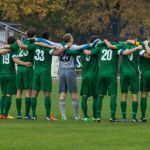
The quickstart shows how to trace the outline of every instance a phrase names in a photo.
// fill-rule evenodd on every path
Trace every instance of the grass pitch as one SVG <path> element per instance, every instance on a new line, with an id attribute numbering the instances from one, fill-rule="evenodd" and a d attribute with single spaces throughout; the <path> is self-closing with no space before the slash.
<path id="1" fill-rule="evenodd" d="M 128 117 L 128 122 L 126 123 L 119 122 L 119 123 L 109 123 L 110 114 L 109 103 L 109 98 L 106 96 L 103 102 L 102 119 L 102 123 L 92 122 L 74 121 L 73 116 L 70 94 L 67 95 L 66 102 L 67 102 L 66 106 L 68 121 L 61 121 L 61 116 L 59 110 L 59 99 L 57 90 L 58 86 L 57 81 L 53 81 L 52 106 L 52 114 L 60 120 L 56 121 L 49 121 L 49 122 L 45 120 L 44 97 L 42 91 L 40 94 L 38 100 L 38 105 L 37 110 L 38 120 L 36 121 L 16 120 L 17 119 L 7 120 L 0 120 L 0 150 L 24 150 L 29 149 L 34 150 L 44 150 L 48 149 L 53 150 L 99 150 L 97 149 L 106 150 L 150 150 L 150 144 L 149 140 L 150 134 L 150 113 L 149 109 L 150 105 L 149 101 L 148 104 L 147 116 L 148 122 L 146 123 L 139 123 L 137 124 L 131 123 L 131 97 L 129 93 L 128 100 L 128 105 L 127 109 Z M 117 118 L 121 119 L 120 102 L 120 91 L 118 87 L 118 97 Z M 10 114 L 11 115 L 16 117 L 15 98 L 14 96 L 12 103 Z M 91 105 L 92 99 L 90 98 L 88 102 L 89 106 L 89 116 L 93 117 L 92 116 L 92 112 Z M 138 114 L 138 118 L 140 118 L 140 108 L 139 106 Z M 24 98 L 23 103 L 22 113 L 24 114 Z M 80 89 L 80 80 L 78 83 L 78 89 Z M 82 97 L 79 97 L 80 102 Z M 80 108 L 81 116 L 82 112 Z"/>

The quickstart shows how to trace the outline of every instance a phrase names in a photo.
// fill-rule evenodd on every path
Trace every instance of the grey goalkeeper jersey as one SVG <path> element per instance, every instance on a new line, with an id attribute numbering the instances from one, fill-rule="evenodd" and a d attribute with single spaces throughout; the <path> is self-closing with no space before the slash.
<path id="1" fill-rule="evenodd" d="M 70 56 L 70 55 L 63 54 L 62 56 L 59 56 L 59 69 L 68 69 L 76 67 L 75 66 L 74 62 L 75 60 L 74 56 Z"/>

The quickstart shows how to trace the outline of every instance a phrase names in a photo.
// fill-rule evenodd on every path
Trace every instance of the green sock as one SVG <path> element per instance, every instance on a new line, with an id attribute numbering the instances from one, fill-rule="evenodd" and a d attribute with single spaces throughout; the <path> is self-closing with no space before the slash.
<path id="1" fill-rule="evenodd" d="M 93 97 L 93 102 L 92 107 L 93 113 L 93 117 L 96 118 L 96 106 L 97 100 L 97 96 L 95 97 Z"/>
<path id="2" fill-rule="evenodd" d="M 25 116 L 29 116 L 30 109 L 31 105 L 31 98 L 29 97 L 25 97 Z"/>
<path id="3" fill-rule="evenodd" d="M 51 97 L 49 96 L 45 96 L 45 105 L 46 113 L 46 117 L 50 117 L 51 103 Z"/>
<path id="4" fill-rule="evenodd" d="M 135 119 L 136 117 L 138 106 L 138 102 L 137 101 L 133 101 L 132 104 L 132 118 Z"/>
<path id="5" fill-rule="evenodd" d="M 117 105 L 116 100 L 116 96 L 111 96 L 110 99 L 110 104 L 111 114 L 111 118 L 114 119 L 115 119 L 116 109 Z"/>
<path id="6" fill-rule="evenodd" d="M 97 111 L 97 118 L 101 118 L 101 114 L 102 104 L 103 96 L 98 96 L 97 99 L 96 107 Z"/>
<path id="7" fill-rule="evenodd" d="M 4 115 L 5 103 L 5 96 L 1 96 L 1 106 L 0 104 L 1 108 L 0 110 L 1 110 L 0 114 L 3 116 Z"/>
<path id="8" fill-rule="evenodd" d="M 4 115 L 7 116 L 8 116 L 8 112 L 9 112 L 11 104 L 11 96 L 6 96 L 5 99 L 5 111 Z"/>
<path id="9" fill-rule="evenodd" d="M 17 115 L 20 116 L 21 116 L 21 106 L 22 102 L 21 98 L 16 98 L 16 103 Z"/>
<path id="10" fill-rule="evenodd" d="M 125 101 L 121 101 L 121 108 L 123 119 L 126 119 L 126 112 L 127 102 Z"/>
<path id="11" fill-rule="evenodd" d="M 140 101 L 141 111 L 141 117 L 144 118 L 145 118 L 146 111 L 147 107 L 147 98 L 145 97 L 141 97 L 141 103 Z"/>
<path id="12" fill-rule="evenodd" d="M 37 97 L 32 97 L 31 102 L 32 114 L 33 117 L 36 117 L 36 111 L 37 101 Z"/>
<path id="13" fill-rule="evenodd" d="M 88 98 L 85 94 L 83 97 L 82 95 L 82 99 L 81 103 L 82 109 L 84 116 L 84 118 L 88 118 L 87 111 L 87 100 Z"/>

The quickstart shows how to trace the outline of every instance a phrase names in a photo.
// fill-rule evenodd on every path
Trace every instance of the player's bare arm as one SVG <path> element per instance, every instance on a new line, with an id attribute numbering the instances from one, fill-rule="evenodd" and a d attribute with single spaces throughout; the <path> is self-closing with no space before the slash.
<path id="1" fill-rule="evenodd" d="M 125 55 L 126 56 L 131 54 L 138 50 L 142 49 L 142 46 L 140 45 L 132 49 L 126 50 L 125 49 L 122 53 L 122 55 Z"/>
<path id="2" fill-rule="evenodd" d="M 13 61 L 18 65 L 22 65 L 28 67 L 32 67 L 32 63 L 30 62 L 24 62 L 20 60 L 17 58 L 13 58 Z"/>
<path id="3" fill-rule="evenodd" d="M 11 51 L 10 49 L 1 49 L 0 51 L 0 55 L 2 55 L 7 53 Z"/>
<path id="4" fill-rule="evenodd" d="M 106 39 L 105 38 L 104 42 L 108 48 L 113 49 L 119 49 L 114 45 L 113 45 Z"/>
<path id="5" fill-rule="evenodd" d="M 91 51 L 86 49 L 87 50 L 82 51 L 85 52 L 83 53 L 90 56 L 91 55 L 92 55 Z"/>
<path id="6" fill-rule="evenodd" d="M 53 55 L 58 56 L 62 54 L 65 50 L 72 46 L 72 42 L 70 42 L 65 45 L 65 46 L 58 49 L 54 49 L 52 53 Z"/>
<path id="7" fill-rule="evenodd" d="M 150 56 L 150 49 L 148 45 L 149 41 L 147 39 L 145 42 L 144 40 L 144 44 L 146 49 L 147 54 L 149 54 Z"/>
<path id="8" fill-rule="evenodd" d="M 6 49 L 10 49 L 10 45 L 4 45 L 3 48 Z"/>
<path id="9" fill-rule="evenodd" d="M 24 44 L 19 40 L 17 40 L 17 41 L 19 48 L 23 49 L 21 50 L 25 50 L 29 47 L 28 46 Z"/>

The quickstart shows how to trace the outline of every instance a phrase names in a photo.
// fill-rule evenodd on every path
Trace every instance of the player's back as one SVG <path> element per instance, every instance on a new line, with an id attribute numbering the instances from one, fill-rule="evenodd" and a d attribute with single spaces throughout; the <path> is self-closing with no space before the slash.
<path id="1" fill-rule="evenodd" d="M 13 52 L 9 52 L 9 53 L 1 55 L 0 56 L 0 74 L 1 76 L 5 75 L 9 75 L 14 74 L 16 73 L 15 68 L 15 62 L 14 64 L 12 57 L 13 59 L 14 53 Z"/>
<path id="2" fill-rule="evenodd" d="M 119 59 L 117 52 L 117 50 L 114 50 L 110 49 L 106 46 L 102 46 L 98 48 L 100 49 L 99 53 L 99 75 L 102 76 L 112 76 L 116 75 L 115 76 L 117 75 L 118 67 L 118 57 Z"/>

